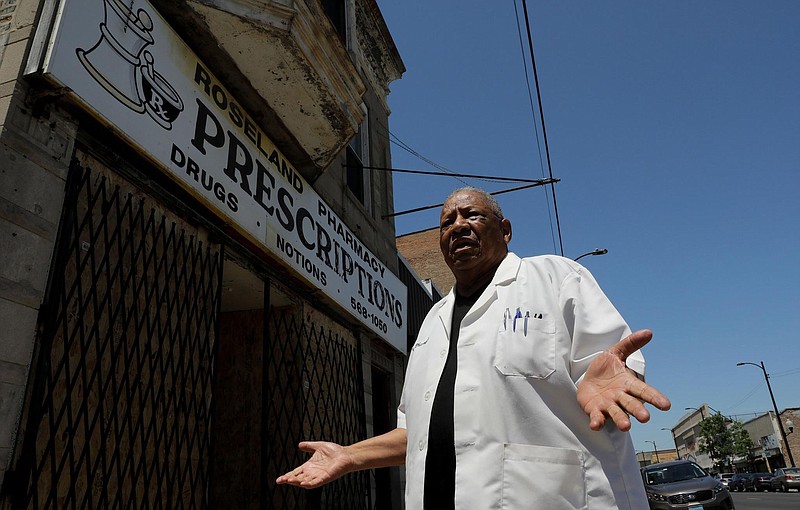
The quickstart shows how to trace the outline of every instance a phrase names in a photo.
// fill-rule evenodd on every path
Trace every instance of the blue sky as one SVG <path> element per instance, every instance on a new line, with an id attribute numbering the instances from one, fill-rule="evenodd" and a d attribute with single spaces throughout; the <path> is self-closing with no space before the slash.
<path id="1" fill-rule="evenodd" d="M 765 361 L 779 408 L 800 406 L 800 197 L 800 3 L 794 0 L 742 1 L 605 2 L 533 0 L 528 5 L 553 172 L 565 256 L 574 257 L 598 247 L 609 249 L 608 255 L 582 259 L 634 330 L 649 327 L 656 337 L 644 350 L 648 363 L 647 379 L 672 399 L 672 411 L 654 412 L 650 423 L 633 425 L 632 436 L 637 450 L 652 450 L 652 440 L 663 450 L 673 445 L 669 431 L 690 408 L 706 403 L 723 413 L 746 419 L 772 408 L 761 369 L 736 363 Z M 538 112 L 531 109 L 513 1 L 378 1 L 408 72 L 391 86 L 390 133 L 426 158 L 454 172 L 533 178 L 546 176 Z M 511 248 L 520 255 L 559 253 L 550 189 L 535 188 L 498 197 L 514 228 Z M 438 203 L 462 181 L 447 177 L 418 177 L 394 174 L 395 207 L 397 211 Z M 438 225 L 438 210 L 397 217 L 399 235 Z M 436 170 L 431 165 L 395 144 L 391 147 L 394 168 Z M 495 191 L 511 186 L 468 179 L 467 183 Z"/>

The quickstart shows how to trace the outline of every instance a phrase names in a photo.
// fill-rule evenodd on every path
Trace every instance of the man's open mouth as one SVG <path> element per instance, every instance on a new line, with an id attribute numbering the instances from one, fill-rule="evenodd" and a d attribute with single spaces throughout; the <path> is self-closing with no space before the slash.
<path id="1" fill-rule="evenodd" d="M 471 239 L 459 239 L 454 241 L 451 245 L 451 253 L 458 254 L 465 251 L 472 250 L 478 247 L 479 243 Z"/>

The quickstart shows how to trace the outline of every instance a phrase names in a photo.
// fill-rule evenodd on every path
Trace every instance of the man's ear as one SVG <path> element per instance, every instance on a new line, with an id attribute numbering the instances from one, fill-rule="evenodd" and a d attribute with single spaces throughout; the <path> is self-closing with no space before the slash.
<path id="1" fill-rule="evenodd" d="M 504 218 L 501 223 L 503 230 L 503 235 L 506 245 L 510 243 L 512 236 L 512 229 L 510 220 Z"/>

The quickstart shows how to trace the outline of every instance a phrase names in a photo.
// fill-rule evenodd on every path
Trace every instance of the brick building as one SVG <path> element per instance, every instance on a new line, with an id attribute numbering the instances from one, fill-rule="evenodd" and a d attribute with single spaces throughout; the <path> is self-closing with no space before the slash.
<path id="1" fill-rule="evenodd" d="M 430 279 L 437 288 L 444 294 L 448 293 L 455 283 L 455 278 L 445 263 L 439 249 L 439 241 L 440 237 L 438 228 L 433 228 L 398 236 L 396 240 L 398 250 L 408 262 L 423 279 Z"/>
<path id="2" fill-rule="evenodd" d="M 780 419 L 783 424 L 789 449 L 790 449 L 796 468 L 800 463 L 800 408 L 788 408 L 781 411 Z"/>

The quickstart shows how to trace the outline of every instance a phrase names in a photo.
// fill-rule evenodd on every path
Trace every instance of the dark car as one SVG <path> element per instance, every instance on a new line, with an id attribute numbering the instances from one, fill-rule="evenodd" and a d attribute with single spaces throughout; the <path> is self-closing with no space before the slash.
<path id="1" fill-rule="evenodd" d="M 756 492 L 766 490 L 771 490 L 770 483 L 772 476 L 770 473 L 753 473 L 744 480 L 744 490 Z"/>
<path id="2" fill-rule="evenodd" d="M 770 484 L 772 488 L 777 491 L 787 492 L 791 489 L 800 490 L 800 468 L 794 467 L 788 467 L 775 470 L 771 479 Z"/>
<path id="3" fill-rule="evenodd" d="M 745 480 L 750 476 L 750 473 L 738 473 L 733 475 L 728 484 L 728 489 L 731 491 L 736 492 L 745 491 L 744 484 Z"/>
<path id="4" fill-rule="evenodd" d="M 695 463 L 687 460 L 679 460 L 648 465 L 641 469 L 642 476 L 651 510 L 672 510 L 676 509 L 701 510 L 731 510 L 735 508 L 734 503 L 728 491 L 722 483 L 708 474 L 705 470 Z"/>

